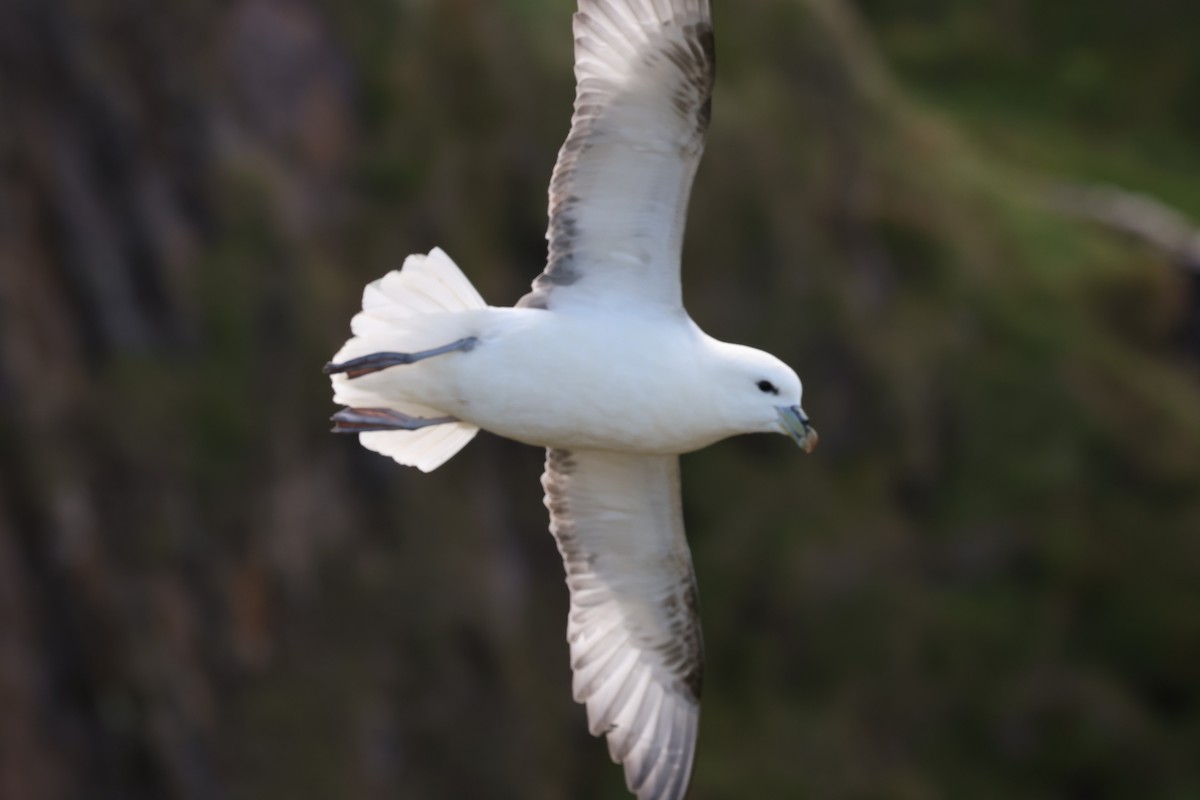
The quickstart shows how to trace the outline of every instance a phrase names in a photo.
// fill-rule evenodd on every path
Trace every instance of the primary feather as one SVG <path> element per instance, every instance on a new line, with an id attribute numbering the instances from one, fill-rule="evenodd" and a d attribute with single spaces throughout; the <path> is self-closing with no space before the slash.
<path id="1" fill-rule="evenodd" d="M 568 631 L 576 701 L 586 704 L 591 733 L 607 737 L 611 758 L 624 763 L 627 785 L 642 800 L 677 800 L 686 790 L 694 756 L 703 673 L 703 651 L 694 574 L 683 527 L 677 457 L 549 449 L 543 479 L 552 530 L 564 560 L 570 596 Z"/>
<path id="2" fill-rule="evenodd" d="M 711 113 L 711 97 L 715 76 L 715 53 L 709 0 L 581 0 L 574 22 L 577 89 L 572 127 L 558 157 L 549 188 L 548 265 L 519 305 L 560 309 L 573 305 L 600 306 L 658 305 L 673 310 L 681 307 L 679 264 L 689 195 L 704 146 Z"/>

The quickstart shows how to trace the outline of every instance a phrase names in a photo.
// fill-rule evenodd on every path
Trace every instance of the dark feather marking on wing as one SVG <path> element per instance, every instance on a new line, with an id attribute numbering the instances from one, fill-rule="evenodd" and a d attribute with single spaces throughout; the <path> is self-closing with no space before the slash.
<path id="1" fill-rule="evenodd" d="M 712 112 L 712 91 L 715 83 L 716 71 L 715 39 L 711 25 L 706 22 L 684 26 L 685 42 L 672 42 L 668 48 L 654 54 L 670 60 L 685 78 L 684 82 L 678 87 L 672 99 L 673 105 L 683 119 L 695 121 L 694 138 L 681 145 L 680 152 L 686 157 L 694 156 L 703 148 L 704 138 L 711 124 Z"/>
<path id="2" fill-rule="evenodd" d="M 699 700 L 702 693 L 704 673 L 703 643 L 700 630 L 694 622 L 699 616 L 698 595 L 694 580 L 683 587 L 683 596 L 671 596 L 662 602 L 672 620 L 669 643 L 657 649 L 666 664 L 673 670 L 679 672 L 681 682 L 695 700 Z"/>

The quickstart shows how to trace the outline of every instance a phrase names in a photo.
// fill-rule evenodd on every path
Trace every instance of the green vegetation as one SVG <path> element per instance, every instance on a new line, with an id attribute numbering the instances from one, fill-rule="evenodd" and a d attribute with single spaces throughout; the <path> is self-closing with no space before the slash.
<path id="1" fill-rule="evenodd" d="M 1156 195 L 1200 220 L 1199 4 L 956 0 L 717 0 L 720 72 L 711 137 L 694 196 L 685 255 L 685 292 L 692 315 L 715 336 L 768 348 L 798 367 L 823 445 L 809 458 L 771 437 L 737 439 L 684 459 L 684 503 L 699 576 L 709 663 L 693 798 L 1186 798 L 1200 795 L 1200 359 L 1179 337 L 1195 307 L 1184 274 L 1165 254 L 1047 210 L 1047 180 L 1111 182 Z M 143 47 L 150 66 L 175 65 L 167 90 L 120 64 L 122 14 L 97 11 L 79 31 L 112 88 L 115 126 L 144 124 L 164 141 L 185 129 L 164 97 L 186 97 L 210 134 L 197 191 L 202 212 L 179 213 L 193 249 L 159 262 L 169 336 L 149 347 L 69 346 L 42 362 L 5 356 L 24 426 L 0 437 L 5 497 L 42 527 L 22 545 L 37 615 L 67 608 L 56 647 L 22 638 L 56 699 L 20 718 L 53 743 L 46 718 L 93 734 L 70 752 L 45 744 L 43 762 L 118 797 L 621 799 L 622 778 L 570 699 L 561 568 L 539 500 L 540 453 L 484 436 L 432 476 L 404 470 L 324 431 L 331 408 L 320 366 L 344 339 L 363 284 L 440 244 L 494 304 L 513 303 L 543 264 L 545 185 L 566 129 L 572 94 L 568 0 L 363 0 L 353 3 L 189 3 L 148 18 L 204 32 L 204 46 L 178 55 Z M 84 304 L 64 290 L 40 315 L 85 341 Z M 112 169 L 169 174 L 191 174 L 146 143 Z M 36 241 L 70 283 L 55 237 Z M 58 409 L 66 424 L 37 423 L 42 404 Z M 39 341 L 33 321 L 5 346 Z M 76 95 L 59 90 L 44 102 L 71 109 Z M 27 363 L 67 364 L 67 373 L 20 369 Z"/>

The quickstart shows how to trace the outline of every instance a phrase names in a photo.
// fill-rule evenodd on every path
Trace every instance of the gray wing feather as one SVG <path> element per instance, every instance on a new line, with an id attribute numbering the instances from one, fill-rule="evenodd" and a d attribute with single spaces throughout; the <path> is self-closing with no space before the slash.
<path id="1" fill-rule="evenodd" d="M 564 561 L 571 601 L 568 629 L 575 700 L 586 704 L 591 734 L 606 735 L 611 758 L 624 764 L 627 784 L 640 800 L 678 800 L 685 795 L 693 765 L 703 674 L 703 650 L 694 573 L 684 533 L 679 495 L 678 458 L 549 449 L 543 481 L 553 532 Z"/>
<path id="2" fill-rule="evenodd" d="M 711 98 L 715 75 L 715 52 L 709 0 L 582 0 L 574 20 L 577 92 L 571 130 L 560 152 L 549 189 L 548 265 L 518 306 L 560 309 L 575 304 L 629 304 L 641 301 L 673 308 L 680 306 L 679 263 L 688 199 L 711 117 Z"/>

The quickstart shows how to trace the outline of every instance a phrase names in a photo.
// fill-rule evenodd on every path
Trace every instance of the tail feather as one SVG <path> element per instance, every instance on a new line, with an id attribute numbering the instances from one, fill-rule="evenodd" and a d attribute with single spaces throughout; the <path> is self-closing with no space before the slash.
<path id="1" fill-rule="evenodd" d="M 438 335 L 421 324 L 424 315 L 486 308 L 486 303 L 457 266 L 441 249 L 436 248 L 427 255 L 414 254 L 407 258 L 401 270 L 394 271 L 368 285 L 364 291 L 362 311 L 353 318 L 351 325 L 354 335 L 333 359 L 341 361 L 371 353 L 398 349 L 396 342 L 411 344 L 414 351 L 437 344 L 428 337 Z M 359 434 L 359 441 L 364 447 L 426 472 L 436 469 L 466 445 L 479 430 L 475 426 L 460 422 L 410 431 L 367 432 Z M 335 403 L 362 408 L 388 407 L 414 417 L 445 417 L 444 412 L 421 404 L 384 395 L 344 375 L 332 375 Z"/>
<path id="2" fill-rule="evenodd" d="M 438 247 L 426 255 L 414 254 L 407 258 L 401 270 L 395 271 L 368 285 L 364 291 L 362 316 L 374 317 L 387 321 L 393 321 L 424 313 L 486 308 L 485 302 L 454 262 Z"/>
<path id="3" fill-rule="evenodd" d="M 423 472 L 430 472 L 443 464 L 471 441 L 478 432 L 477 427 L 463 423 L 454 423 L 412 431 L 367 432 L 359 434 L 360 443 L 369 450 L 392 458 L 403 465 L 416 467 Z"/>

